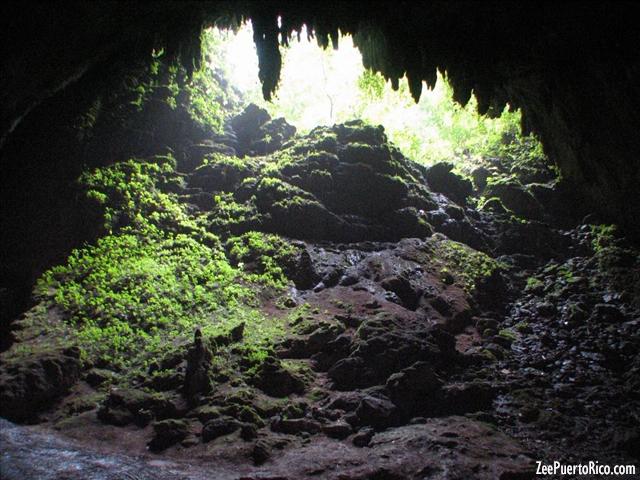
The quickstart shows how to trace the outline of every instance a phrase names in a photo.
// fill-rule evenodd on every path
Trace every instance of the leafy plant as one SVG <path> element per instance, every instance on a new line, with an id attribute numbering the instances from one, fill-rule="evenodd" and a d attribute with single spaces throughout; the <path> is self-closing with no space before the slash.
<path id="1" fill-rule="evenodd" d="M 612 225 L 601 224 L 599 225 L 592 225 L 590 226 L 592 237 L 592 247 L 595 252 L 599 252 L 604 248 L 612 243 L 612 241 L 615 237 L 617 230 L 616 225 L 610 224 Z"/>

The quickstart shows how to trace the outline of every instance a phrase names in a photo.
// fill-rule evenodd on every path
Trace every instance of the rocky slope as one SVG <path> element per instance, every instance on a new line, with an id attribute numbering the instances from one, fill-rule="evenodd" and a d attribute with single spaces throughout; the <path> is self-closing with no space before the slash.
<path id="1" fill-rule="evenodd" d="M 143 184 L 148 196 L 137 198 L 118 186 L 105 194 L 97 183 L 85 182 L 85 188 L 103 206 L 113 240 L 127 238 L 126 248 L 138 249 L 135 232 L 168 231 L 175 235 L 139 252 L 155 262 L 151 273 L 141 268 L 118 277 L 117 285 L 89 293 L 115 299 L 124 291 L 143 298 L 139 311 L 128 310 L 124 320 L 140 329 L 130 344 L 105 351 L 92 336 L 76 334 L 89 311 L 112 327 L 109 305 L 87 306 L 64 287 L 77 284 L 76 296 L 88 293 L 84 279 L 100 269 L 80 254 L 38 287 L 38 304 L 15 325 L 16 344 L 1 356 L 0 389 L 2 415 L 15 422 L 39 424 L 29 428 L 4 424 L 2 472 L 9 479 L 32 472 L 39 478 L 108 478 L 118 474 L 136 478 L 324 478 L 361 479 L 448 478 L 509 479 L 533 477 L 533 460 L 577 462 L 593 459 L 609 464 L 639 462 L 638 412 L 640 265 L 637 249 L 616 236 L 612 228 L 577 221 L 571 213 L 558 208 L 568 197 L 544 169 L 508 177 L 499 165 L 474 172 L 474 182 L 456 175 L 446 163 L 426 168 L 410 161 L 386 140 L 383 129 L 358 122 L 319 128 L 302 137 L 282 119 L 273 120 L 254 106 L 229 121 L 225 133 L 189 146 L 176 163 L 163 159 L 101 171 L 100 181 L 125 174 L 128 185 Z M 183 274 L 200 303 L 167 323 L 156 323 L 160 310 L 144 311 L 144 305 L 161 300 L 145 289 L 132 289 L 139 282 Z M 252 313 L 236 310 L 232 301 L 206 309 L 213 294 L 248 301 Z M 168 299 L 177 294 L 171 284 L 148 283 Z M 191 264 L 192 254 L 164 264 L 156 260 L 186 251 L 198 254 Z M 46 450 L 69 460 L 35 462 Z M 212 283 L 205 273 L 220 266 L 226 264 Z M 259 292 L 255 297 L 232 289 L 233 284 Z M 192 323 L 187 319 L 203 311 L 207 314 Z M 184 291 L 177 300 L 189 305 Z"/>

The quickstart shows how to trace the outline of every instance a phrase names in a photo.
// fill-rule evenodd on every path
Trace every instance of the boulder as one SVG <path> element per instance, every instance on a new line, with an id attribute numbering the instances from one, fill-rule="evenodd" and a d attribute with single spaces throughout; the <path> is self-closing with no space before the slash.
<path id="1" fill-rule="evenodd" d="M 282 147 L 285 142 L 295 135 L 296 131 L 295 127 L 287 123 L 284 118 L 278 118 L 264 123 L 258 130 L 253 138 L 249 147 L 249 155 L 266 155 L 274 152 Z"/>
<path id="2" fill-rule="evenodd" d="M 280 361 L 272 357 L 269 357 L 259 365 L 254 374 L 249 380 L 253 385 L 260 389 L 268 395 L 275 397 L 285 397 L 294 394 L 300 394 L 304 392 L 306 387 L 305 381 L 298 375 L 283 367 Z"/>
<path id="3" fill-rule="evenodd" d="M 465 204 L 466 198 L 472 194 L 473 188 L 470 181 L 452 173 L 453 165 L 445 162 L 441 162 L 435 164 L 428 169 L 426 173 L 426 178 L 431 189 L 437 192 L 442 193 L 458 204 Z"/>
<path id="4" fill-rule="evenodd" d="M 479 167 L 474 169 L 471 173 L 474 185 L 478 191 L 482 192 L 487 185 L 488 178 L 491 176 L 491 172 L 487 168 L 483 167 Z"/>
<path id="5" fill-rule="evenodd" d="M 504 206 L 508 209 L 512 211 L 517 215 L 528 219 L 539 220 L 543 218 L 543 207 L 529 191 L 524 186 L 517 182 L 502 182 L 498 183 L 493 183 L 488 186 L 485 193 L 487 197 L 495 197 L 501 200 Z"/>
<path id="6" fill-rule="evenodd" d="M 202 143 L 191 145 L 187 150 L 185 157 L 178 162 L 178 171 L 183 172 L 190 173 L 203 164 L 206 157 L 212 154 L 219 154 L 229 156 L 235 156 L 236 152 L 234 148 L 226 145 L 209 141 L 205 141 Z"/>
<path id="7" fill-rule="evenodd" d="M 402 411 L 404 415 L 411 416 L 422 413 L 427 413 L 433 400 L 443 383 L 428 363 L 424 362 L 417 362 L 401 371 L 390 376 L 386 382 L 386 386 L 390 398 Z"/>
<path id="8" fill-rule="evenodd" d="M 349 436 L 353 431 L 351 426 L 345 421 L 340 420 L 322 426 L 322 432 L 329 437 L 338 439 L 342 440 Z"/>
<path id="9" fill-rule="evenodd" d="M 382 396 L 373 396 L 369 395 L 362 399 L 358 407 L 355 412 L 358 424 L 371 426 L 377 429 L 382 429 L 390 426 L 397 422 L 398 409 L 389 399 Z"/>
<path id="10" fill-rule="evenodd" d="M 599 303 L 595 305 L 593 310 L 592 317 L 596 322 L 609 323 L 615 324 L 623 322 L 625 320 L 625 316 L 618 306 L 610 304 Z"/>
<path id="11" fill-rule="evenodd" d="M 81 370 L 80 355 L 79 349 L 74 347 L 65 349 L 37 354 L 23 362 L 13 361 L 0 367 L 0 414 L 13 421 L 22 422 L 37 418 L 38 414 L 49 406 L 66 393 L 79 379 Z"/>
<path id="12" fill-rule="evenodd" d="M 161 451 L 185 439 L 189 432 L 189 424 L 185 420 L 171 419 L 167 419 L 152 423 L 152 426 L 155 434 L 149 444 L 150 449 L 154 451 Z"/>
<path id="13" fill-rule="evenodd" d="M 365 363 L 362 358 L 355 356 L 351 356 L 338 361 L 329 369 L 328 374 L 329 378 L 334 382 L 337 388 L 342 389 L 354 389 L 361 385 L 361 374 Z"/>
<path id="14" fill-rule="evenodd" d="M 158 419 L 177 418 L 183 412 L 174 401 L 165 395 L 157 393 L 149 393 L 142 390 L 129 388 L 130 389 L 113 389 L 109 394 L 98 411 L 98 417 L 102 422 L 119 426 L 135 423 L 139 425 L 145 425 L 155 418 Z"/>
<path id="15" fill-rule="evenodd" d="M 369 445 L 375 433 L 374 428 L 366 427 L 359 430 L 352 438 L 352 442 L 355 446 L 360 448 L 365 447 Z"/>
<path id="16" fill-rule="evenodd" d="M 390 291 L 396 294 L 406 308 L 412 310 L 416 309 L 421 295 L 407 278 L 400 275 L 392 275 L 382 280 L 380 284 L 385 290 Z"/>
<path id="17" fill-rule="evenodd" d="M 189 179 L 189 187 L 194 188 L 199 188 L 207 192 L 235 191 L 239 189 L 241 182 L 245 179 L 254 175 L 255 165 L 249 161 L 232 156 L 217 155 L 208 157 L 208 164 L 197 167 Z"/>
<path id="18" fill-rule="evenodd" d="M 360 120 L 352 120 L 336 126 L 334 128 L 341 143 L 360 143 L 370 145 L 386 143 L 387 139 L 383 125 L 370 125 Z"/>
<path id="19" fill-rule="evenodd" d="M 249 153 L 252 141 L 258 137 L 260 127 L 272 119 L 266 110 L 252 103 L 247 106 L 240 114 L 231 119 L 230 124 L 237 138 L 238 144 L 238 155 L 243 156 Z"/>
<path id="20" fill-rule="evenodd" d="M 261 465 L 269 459 L 271 455 L 272 447 L 269 442 L 262 440 L 258 440 L 254 446 L 251 454 L 253 461 L 255 465 Z"/>
<path id="21" fill-rule="evenodd" d="M 230 434 L 241 428 L 241 423 L 230 417 L 222 417 L 211 420 L 205 424 L 202 430 L 202 441 L 205 443 L 214 440 L 219 437 Z"/>

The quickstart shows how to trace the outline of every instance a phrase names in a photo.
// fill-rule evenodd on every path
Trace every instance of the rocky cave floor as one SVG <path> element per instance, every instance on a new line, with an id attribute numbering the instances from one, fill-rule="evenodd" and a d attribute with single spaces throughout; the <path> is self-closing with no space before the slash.
<path id="1" fill-rule="evenodd" d="M 246 225 L 217 227 L 272 232 L 290 238 L 300 253 L 286 271 L 293 284 L 282 296 L 267 300 L 262 308 L 270 315 L 291 316 L 288 334 L 274 345 L 275 357 L 266 359 L 250 387 L 218 371 L 213 391 L 188 394 L 188 372 L 195 363 L 207 370 L 215 353 L 198 339 L 183 348 L 181 358 L 164 359 L 175 374 L 156 384 L 142 383 L 123 388 L 108 388 L 110 373 L 98 368 L 81 371 L 62 394 L 59 387 L 77 362 L 71 350 L 17 367 L 3 358 L 2 382 L 3 412 L 24 425 L 1 420 L 1 475 L 7 479 L 296 479 L 303 478 L 368 479 L 532 479 L 536 460 L 573 464 L 596 459 L 601 464 L 637 464 L 640 457 L 640 262 L 636 248 L 591 221 L 556 215 L 557 206 L 568 201 L 545 172 L 510 183 L 486 183 L 494 171 L 478 172 L 474 186 L 442 163 L 429 169 L 413 165 L 387 144 L 382 130 L 356 123 L 320 129 L 296 141 L 285 124 L 250 111 L 235 121 L 234 132 L 194 146 L 179 166 L 182 187 L 166 184 L 191 210 L 216 214 L 210 193 L 232 194 L 239 204 L 256 193 Z M 18 413 L 26 394 L 14 385 L 20 382 L 54 401 L 29 419 Z M 277 169 L 270 190 L 253 186 L 262 173 L 257 165 L 262 157 L 276 158 Z M 208 153 L 239 153 L 246 154 L 246 168 L 222 162 L 197 167 Z M 493 189 L 482 209 L 469 202 L 480 190 Z M 287 370 L 282 362 L 298 366 Z"/>

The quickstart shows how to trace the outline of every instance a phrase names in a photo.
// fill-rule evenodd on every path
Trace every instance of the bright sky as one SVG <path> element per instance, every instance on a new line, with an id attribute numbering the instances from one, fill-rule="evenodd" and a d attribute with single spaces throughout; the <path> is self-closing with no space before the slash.
<path id="1" fill-rule="evenodd" d="M 321 124 L 334 124 L 340 116 L 353 110 L 355 102 L 353 87 L 357 85 L 357 81 L 363 70 L 360 52 L 354 47 L 351 37 L 342 37 L 338 51 L 324 51 L 317 46 L 316 39 L 307 39 L 307 31 L 304 27 L 300 34 L 301 41 L 293 40 L 289 49 L 283 49 L 283 67 L 279 88 L 274 101 L 275 105 L 286 104 L 295 118 L 291 119 L 297 127 L 305 131 Z M 250 23 L 239 30 L 236 35 L 230 34 L 226 57 L 232 83 L 243 92 L 256 95 L 261 91 L 258 76 L 258 61 Z"/>

